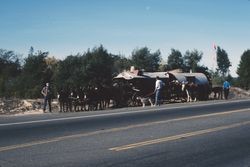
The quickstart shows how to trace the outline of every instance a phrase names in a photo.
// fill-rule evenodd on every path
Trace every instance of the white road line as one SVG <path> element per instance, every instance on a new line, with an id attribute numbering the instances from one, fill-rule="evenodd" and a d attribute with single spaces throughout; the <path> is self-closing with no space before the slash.
<path id="1" fill-rule="evenodd" d="M 103 134 L 115 132 L 123 131 L 131 129 L 146 127 L 162 124 L 170 123 L 173 122 L 189 120 L 194 119 L 205 118 L 209 117 L 216 116 L 228 115 L 243 112 L 249 112 L 250 110 L 250 108 L 246 109 L 236 110 L 232 110 L 228 112 L 224 112 L 208 114 L 202 115 L 185 117 L 167 120 L 161 121 L 152 122 L 140 124 L 132 125 L 121 127 L 114 128 L 102 130 L 95 131 L 86 133 L 82 133 L 70 135 L 63 136 L 51 138 L 49 139 L 35 141 L 19 144 L 0 147 L 0 152 L 12 150 L 21 148 L 25 148 L 35 146 L 37 145 L 48 144 L 50 143 L 63 141 L 69 139 L 84 137 L 90 136 Z M 248 121 L 249 122 L 250 124 L 250 121 Z M 169 138 L 168 136 L 167 139 Z M 116 149 L 111 149 L 114 150 Z"/>

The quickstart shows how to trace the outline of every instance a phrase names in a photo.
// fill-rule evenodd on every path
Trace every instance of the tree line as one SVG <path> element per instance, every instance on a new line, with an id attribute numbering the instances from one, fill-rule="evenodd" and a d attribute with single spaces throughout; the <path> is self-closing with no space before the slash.
<path id="1" fill-rule="evenodd" d="M 49 52 L 45 51 L 35 51 L 33 47 L 30 48 L 28 55 L 24 58 L 20 54 L 0 48 L 0 97 L 38 98 L 41 97 L 40 92 L 45 83 L 48 82 L 52 85 L 54 92 L 55 92 L 61 88 L 71 87 L 72 88 L 84 87 L 90 85 L 112 85 L 112 78 L 124 70 L 128 70 L 132 66 L 141 70 L 154 72 L 159 71 L 166 71 L 176 69 L 180 69 L 184 72 L 189 72 L 189 71 L 205 73 L 208 76 L 224 79 L 226 77 L 230 78 L 229 71 L 231 64 L 228 58 L 227 52 L 219 47 L 217 49 L 217 61 L 218 67 L 215 72 L 205 66 L 200 64 L 203 54 L 202 52 L 195 49 L 190 51 L 189 50 L 182 54 L 178 49 L 171 49 L 171 52 L 168 56 L 167 62 L 165 64 L 160 51 L 160 50 L 153 52 L 147 47 L 137 48 L 133 50 L 130 57 L 127 57 L 110 53 L 102 45 L 89 49 L 85 52 L 67 56 L 63 61 L 49 56 Z M 248 65 L 250 62 L 250 50 L 248 50 L 243 53 L 237 72 L 239 76 L 237 80 L 239 85 L 244 88 L 249 88 L 250 70 Z"/>

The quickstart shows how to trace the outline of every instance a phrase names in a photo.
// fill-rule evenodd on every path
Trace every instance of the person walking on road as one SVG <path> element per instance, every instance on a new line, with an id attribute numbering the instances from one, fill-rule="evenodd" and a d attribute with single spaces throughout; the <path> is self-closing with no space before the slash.
<path id="1" fill-rule="evenodd" d="M 44 97 L 44 103 L 43 110 L 44 114 L 46 112 L 47 102 L 49 107 L 49 112 L 51 112 L 51 92 L 50 88 L 49 83 L 46 83 L 46 84 L 45 88 L 44 86 L 41 92 Z"/>

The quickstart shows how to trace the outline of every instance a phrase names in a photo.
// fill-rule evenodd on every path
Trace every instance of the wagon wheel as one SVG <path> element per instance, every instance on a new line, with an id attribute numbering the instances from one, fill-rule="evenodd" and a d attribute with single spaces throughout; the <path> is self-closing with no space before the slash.
<path id="1" fill-rule="evenodd" d="M 130 107 L 134 106 L 134 99 L 133 101 L 134 96 L 134 92 L 129 92 L 128 94 L 127 105 Z"/>
<path id="2" fill-rule="evenodd" d="M 133 106 L 138 106 L 138 93 L 136 92 L 130 92 L 129 94 L 129 98 L 127 102 L 128 106 L 135 107 Z"/>

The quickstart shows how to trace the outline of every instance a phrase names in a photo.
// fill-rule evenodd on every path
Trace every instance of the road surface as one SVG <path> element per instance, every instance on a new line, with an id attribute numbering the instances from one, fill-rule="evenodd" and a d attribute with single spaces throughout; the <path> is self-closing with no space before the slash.
<path id="1" fill-rule="evenodd" d="M 157 107 L 142 107 L 90 112 L 72 113 L 68 113 L 60 114 L 56 113 L 30 116 L 4 116 L 0 117 L 0 167 L 34 167 L 51 166 L 55 167 L 82 166 L 104 167 L 135 166 L 146 167 L 179 166 L 188 166 L 192 167 L 197 166 L 215 166 L 250 167 L 250 99 L 242 100 L 214 101 L 192 103 L 172 104 L 168 104 Z"/>

